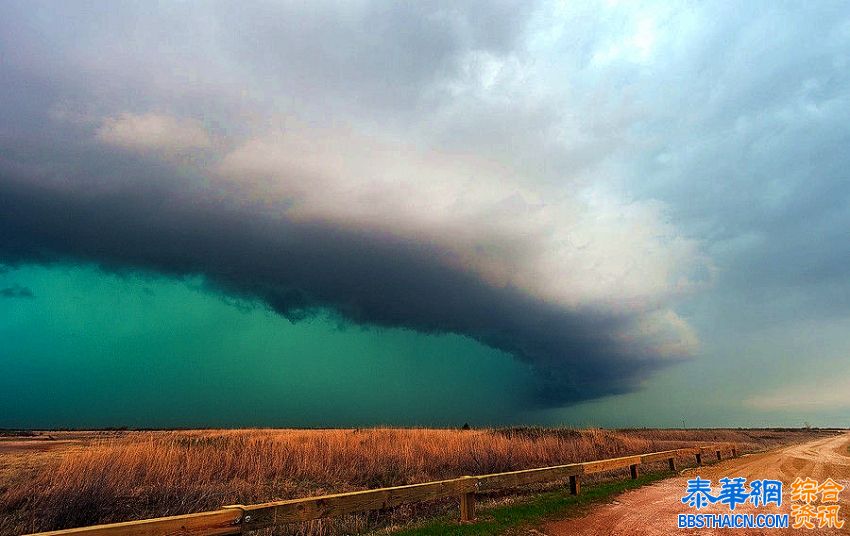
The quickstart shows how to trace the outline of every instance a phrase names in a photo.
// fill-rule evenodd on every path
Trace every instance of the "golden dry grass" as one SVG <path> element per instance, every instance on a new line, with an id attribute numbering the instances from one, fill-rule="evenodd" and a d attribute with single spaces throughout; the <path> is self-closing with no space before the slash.
<path id="1" fill-rule="evenodd" d="M 224 504 L 243 504 L 326 493 L 413 483 L 471 474 L 483 474 L 662 450 L 705 442 L 728 441 L 738 443 L 742 449 L 757 449 L 812 436 L 804 431 L 678 430 L 643 430 L 561 429 L 453 430 L 380 428 L 341 430 L 211 430 L 136 432 L 85 436 L 63 442 L 58 448 L 0 449 L 0 534 L 13 534 L 214 509 Z M 306 532 L 326 532 L 328 525 L 319 524 Z"/>

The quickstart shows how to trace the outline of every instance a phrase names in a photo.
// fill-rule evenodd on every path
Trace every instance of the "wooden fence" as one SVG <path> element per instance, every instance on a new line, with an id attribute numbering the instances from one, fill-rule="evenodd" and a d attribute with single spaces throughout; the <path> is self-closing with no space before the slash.
<path id="1" fill-rule="evenodd" d="M 709 445 L 541 468 L 475 476 L 467 476 L 446 480 L 385 488 L 279 501 L 250 505 L 230 505 L 214 511 L 45 532 L 32 536 L 205 536 L 238 534 L 278 525 L 315 520 L 389 508 L 416 502 L 457 497 L 460 501 L 460 518 L 462 522 L 469 522 L 475 519 L 475 498 L 477 492 L 514 488 L 523 485 L 569 479 L 571 494 L 580 494 L 581 476 L 619 469 L 629 468 L 631 478 L 636 479 L 638 475 L 638 466 L 642 464 L 667 461 L 671 470 L 676 470 L 676 458 L 694 456 L 697 465 L 702 465 L 705 456 L 714 455 L 719 461 L 725 451 L 736 457 L 736 446 L 727 444 Z"/>

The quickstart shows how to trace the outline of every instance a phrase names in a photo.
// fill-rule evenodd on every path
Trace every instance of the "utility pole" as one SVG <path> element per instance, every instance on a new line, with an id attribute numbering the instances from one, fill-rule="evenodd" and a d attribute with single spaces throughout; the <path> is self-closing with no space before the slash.
<path id="1" fill-rule="evenodd" d="M 686 429 L 685 419 L 683 415 L 682 420 L 682 428 L 685 429 Z"/>

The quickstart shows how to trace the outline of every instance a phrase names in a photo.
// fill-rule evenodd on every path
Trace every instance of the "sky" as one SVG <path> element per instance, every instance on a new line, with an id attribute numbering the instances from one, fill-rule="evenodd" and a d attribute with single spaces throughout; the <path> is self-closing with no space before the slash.
<path id="1" fill-rule="evenodd" d="M 0 362 L 0 427 L 460 426 L 553 425 L 582 426 L 850 426 L 850 65 L 850 9 L 845 2 L 357 2 L 3 2 L 0 6 Z"/>

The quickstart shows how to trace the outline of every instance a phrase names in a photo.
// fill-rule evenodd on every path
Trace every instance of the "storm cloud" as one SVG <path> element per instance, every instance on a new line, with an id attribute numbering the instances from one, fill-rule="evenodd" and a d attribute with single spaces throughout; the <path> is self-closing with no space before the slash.
<path id="1" fill-rule="evenodd" d="M 350 323 L 465 335 L 531 364 L 540 381 L 532 406 L 552 406 L 636 390 L 654 371 L 698 353 L 701 335 L 691 325 L 695 315 L 702 325 L 767 322 L 757 304 L 764 300 L 785 300 L 769 317 L 786 316 L 817 301 L 819 314 L 847 314 L 847 189 L 848 17 L 841 2 L 797 10 L 770 4 L 639 5 L 488 2 L 297 4 L 241 3 L 122 4 L 105 10 L 84 2 L 53 5 L 8 2 L 0 10 L 0 77 L 0 263 L 91 263 L 113 271 L 140 270 L 182 277 L 201 274 L 218 292 L 256 298 L 293 321 L 329 309 Z"/>
<path id="2" fill-rule="evenodd" d="M 265 214 L 250 206 L 239 206 L 221 198 L 185 189 L 169 172 L 164 180 L 151 171 L 167 172 L 148 161 L 109 167 L 121 170 L 124 182 L 120 188 L 87 179 L 80 184 L 46 183 L 4 171 L 0 194 L 0 251 L 5 263 L 94 263 L 110 271 L 144 270 L 177 276 L 202 274 L 218 291 L 262 300 L 277 312 L 295 321 L 323 310 L 332 310 L 346 321 L 358 324 L 408 328 L 427 333 L 460 333 L 532 363 L 540 378 L 539 390 L 530 404 L 557 404 L 634 389 L 647 374 L 671 358 L 661 347 L 672 342 L 659 333 L 645 332 L 638 315 L 567 307 L 534 297 L 512 286 L 491 286 L 472 271 L 460 269 L 443 260 L 447 253 L 434 245 L 412 241 L 388 232 L 359 231 L 325 223 L 304 223 Z"/>

